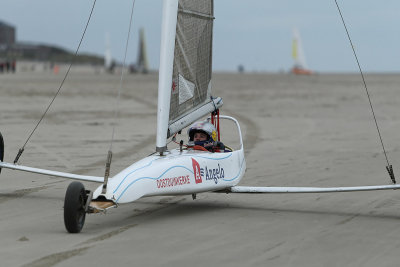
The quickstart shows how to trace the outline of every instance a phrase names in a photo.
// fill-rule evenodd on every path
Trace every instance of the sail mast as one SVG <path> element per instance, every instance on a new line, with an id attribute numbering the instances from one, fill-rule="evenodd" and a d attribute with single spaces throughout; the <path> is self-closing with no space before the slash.
<path id="1" fill-rule="evenodd" d="M 169 116 L 171 92 L 173 67 L 174 51 L 175 45 L 176 27 L 178 7 L 178 0 L 163 0 L 162 30 L 161 35 L 160 60 L 159 74 L 158 93 L 157 127 L 156 151 L 162 154 L 167 148 L 166 144 L 167 140 L 167 136 Z"/>

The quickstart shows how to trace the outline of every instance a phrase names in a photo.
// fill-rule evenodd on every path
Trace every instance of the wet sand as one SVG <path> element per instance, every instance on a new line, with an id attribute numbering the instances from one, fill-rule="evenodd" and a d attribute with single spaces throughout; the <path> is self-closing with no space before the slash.
<path id="1" fill-rule="evenodd" d="M 64 194 L 70 180 L 8 170 L 3 170 L 0 176 L 0 240 L 0 256 L 3 266 L 243 266 L 398 266 L 400 195 L 395 191 L 384 191 L 355 193 L 242 195 L 206 193 L 198 195 L 196 201 L 189 196 L 143 198 L 134 203 L 120 206 L 104 215 L 88 215 L 81 234 L 68 234 L 64 228 L 63 217 Z M 213 80 L 214 95 L 224 97 L 223 113 L 237 118 L 241 124 L 245 140 L 247 171 L 240 185 L 259 186 L 317 186 L 322 187 L 391 184 L 385 169 L 386 163 L 360 75 L 315 75 L 303 77 L 281 74 L 230 74 L 216 73 Z M 113 125 L 116 125 L 112 174 L 153 152 L 155 147 L 157 75 L 127 75 L 123 85 L 118 119 L 114 121 L 113 112 L 119 80 L 118 75 L 73 72 L 44 120 L 29 142 L 19 162 L 24 165 L 80 174 L 102 176 Z M 43 73 L 0 74 L 0 130 L 4 136 L 6 147 L 5 161 L 12 162 L 60 84 L 63 76 Z M 385 146 L 395 174 L 399 174 L 400 142 L 399 87 L 400 75 L 365 74 Z M 84 183 L 88 189 L 94 189 L 98 184 Z"/>

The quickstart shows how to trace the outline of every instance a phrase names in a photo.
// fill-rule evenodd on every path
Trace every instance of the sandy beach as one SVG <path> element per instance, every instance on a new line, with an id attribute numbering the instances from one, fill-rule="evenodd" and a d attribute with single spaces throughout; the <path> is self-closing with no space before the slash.
<path id="1" fill-rule="evenodd" d="M 0 178 L 0 255 L 2 266 L 267 266 L 398 266 L 400 239 L 400 193 L 395 191 L 383 191 L 352 193 L 247 195 L 206 193 L 198 195 L 196 201 L 189 196 L 143 198 L 134 203 L 123 205 L 104 214 L 88 215 L 81 234 L 68 234 L 64 228 L 63 215 L 64 194 L 70 180 L 3 169 Z M 309 76 L 297 76 L 286 74 L 242 74 L 214 73 L 213 78 L 213 94 L 224 98 L 222 113 L 236 117 L 243 129 L 247 171 L 240 185 L 257 186 L 314 186 L 323 187 L 391 184 L 390 178 L 385 169 L 386 163 L 361 78 L 359 74 L 317 74 Z M 123 84 L 117 119 L 113 116 L 120 76 L 116 75 L 72 72 L 47 115 L 28 143 L 18 164 L 47 169 L 86 175 L 102 176 L 114 124 L 116 129 L 111 176 L 154 151 L 158 78 L 157 74 L 141 75 L 126 75 Z M 5 140 L 5 161 L 12 162 L 60 85 L 64 73 L 27 73 L 0 74 L 0 130 Z M 365 74 L 388 157 L 396 175 L 400 173 L 400 119 L 399 74 Z M 87 189 L 95 189 L 97 184 L 84 182 Z M 230 138 L 230 133 L 222 131 L 222 137 Z"/>

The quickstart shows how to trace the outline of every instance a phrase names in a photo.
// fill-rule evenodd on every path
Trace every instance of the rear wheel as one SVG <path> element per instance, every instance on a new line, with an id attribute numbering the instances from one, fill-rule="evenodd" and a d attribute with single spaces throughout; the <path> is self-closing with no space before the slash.
<path id="1" fill-rule="evenodd" d="M 66 192 L 64 206 L 64 220 L 65 226 L 68 232 L 73 233 L 79 233 L 83 227 L 85 221 L 86 213 L 85 209 L 87 198 L 86 192 L 84 187 L 82 183 L 78 182 L 72 182 L 68 187 Z"/>

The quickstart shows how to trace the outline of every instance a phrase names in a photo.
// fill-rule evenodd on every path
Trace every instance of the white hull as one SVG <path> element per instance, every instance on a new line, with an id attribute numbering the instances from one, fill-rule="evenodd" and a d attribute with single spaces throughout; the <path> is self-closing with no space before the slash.
<path id="1" fill-rule="evenodd" d="M 165 153 L 165 156 L 154 155 L 143 159 L 135 163 L 112 178 L 108 180 L 107 191 L 105 197 L 112 200 L 117 203 L 126 203 L 131 202 L 145 196 L 166 195 L 191 194 L 209 191 L 216 191 L 225 189 L 237 185 L 243 177 L 246 167 L 243 149 L 237 151 L 224 153 L 215 153 L 192 150 L 184 150 L 181 152 L 177 149 Z M 96 189 L 93 195 L 94 199 L 101 195 L 102 185 Z"/>

